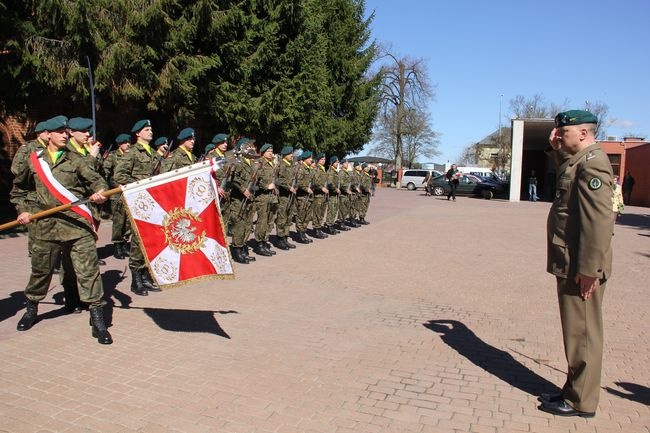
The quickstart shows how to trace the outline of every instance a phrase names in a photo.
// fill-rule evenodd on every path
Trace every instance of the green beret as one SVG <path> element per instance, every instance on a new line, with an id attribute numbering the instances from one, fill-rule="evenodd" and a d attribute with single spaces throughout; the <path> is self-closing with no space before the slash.
<path id="1" fill-rule="evenodd" d="M 123 134 L 120 134 L 116 137 L 115 142 L 116 144 L 120 145 L 127 142 L 130 142 L 130 135 L 122 133 Z"/>
<path id="2" fill-rule="evenodd" d="M 369 166 L 368 165 L 367 163 L 362 163 L 361 165 L 362 169 L 364 169 Z"/>
<path id="3" fill-rule="evenodd" d="M 300 160 L 305 160 L 312 157 L 312 152 L 308 150 L 306 150 L 302 152 L 300 156 Z"/>
<path id="4" fill-rule="evenodd" d="M 196 137 L 195 136 L 195 132 L 193 128 L 186 128 L 182 130 L 181 130 L 177 137 L 178 140 L 184 140 L 192 138 Z"/>
<path id="5" fill-rule="evenodd" d="M 335 156 L 330 157 L 329 162 L 329 164 L 332 164 L 339 161 L 338 157 L 334 155 Z"/>
<path id="6" fill-rule="evenodd" d="M 219 133 L 213 137 L 211 143 L 218 144 L 223 142 L 227 140 L 228 139 L 228 135 L 224 133 Z"/>
<path id="7" fill-rule="evenodd" d="M 273 145 L 269 143 L 265 143 L 260 149 L 260 153 L 264 153 L 265 152 L 269 149 L 272 149 L 273 147 Z"/>
<path id="8" fill-rule="evenodd" d="M 68 127 L 68 118 L 64 116 L 60 115 L 61 116 L 56 116 L 46 121 L 46 129 L 49 131 L 54 131 L 59 129 Z"/>
<path id="9" fill-rule="evenodd" d="M 555 123 L 556 127 L 560 127 L 572 125 L 577 125 L 590 123 L 597 124 L 598 120 L 596 116 L 592 113 L 588 111 L 580 110 L 570 110 L 568 111 L 559 113 L 555 118 Z"/>
<path id="10" fill-rule="evenodd" d="M 240 150 L 242 145 L 250 143 L 251 140 L 250 139 L 246 137 L 241 137 L 236 143 L 236 149 L 239 150 Z"/>
<path id="11" fill-rule="evenodd" d="M 47 121 L 40 121 L 42 122 L 38 122 L 35 127 L 34 132 L 39 133 L 44 132 L 42 131 L 48 130 L 47 123 Z"/>
<path id="12" fill-rule="evenodd" d="M 317 161 L 321 159 L 326 157 L 326 154 L 323 152 L 321 152 L 316 155 L 315 160 Z"/>
<path id="13" fill-rule="evenodd" d="M 131 133 L 136 133 L 146 127 L 151 126 L 151 122 L 147 119 L 143 119 L 136 122 L 133 126 L 131 130 Z"/>
<path id="14" fill-rule="evenodd" d="M 93 124 L 92 119 L 79 117 L 74 117 L 76 118 L 71 118 L 68 122 L 68 126 L 71 130 L 84 132 L 88 131 L 92 128 Z"/>
<path id="15" fill-rule="evenodd" d="M 292 153 L 294 149 L 293 148 L 292 146 L 284 146 L 281 150 L 281 155 L 284 156 L 285 156 Z"/>
<path id="16" fill-rule="evenodd" d="M 167 144 L 168 140 L 168 138 L 164 136 L 161 136 L 154 141 L 154 147 L 159 147 L 159 146 Z"/>
<path id="17" fill-rule="evenodd" d="M 204 150 L 204 153 L 207 153 L 215 149 L 215 144 L 211 143 L 207 145 Z"/>

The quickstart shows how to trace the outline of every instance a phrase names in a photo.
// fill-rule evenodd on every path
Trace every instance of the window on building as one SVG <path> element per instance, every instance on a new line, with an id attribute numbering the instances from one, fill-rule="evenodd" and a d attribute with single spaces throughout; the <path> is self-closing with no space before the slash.
<path id="1" fill-rule="evenodd" d="M 615 176 L 620 176 L 621 156 L 620 154 L 608 154 L 609 159 L 612 167 L 614 177 Z"/>

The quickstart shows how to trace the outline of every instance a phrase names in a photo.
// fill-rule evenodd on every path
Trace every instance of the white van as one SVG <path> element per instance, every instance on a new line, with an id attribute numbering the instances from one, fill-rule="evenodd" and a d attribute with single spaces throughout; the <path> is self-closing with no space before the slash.
<path id="1" fill-rule="evenodd" d="M 426 185 L 423 183 L 428 174 L 432 173 L 432 176 L 435 177 L 439 176 L 443 173 L 433 170 L 417 169 L 406 169 L 403 173 L 400 184 L 402 188 L 406 188 L 409 190 L 415 190 L 419 188 L 424 189 Z"/>

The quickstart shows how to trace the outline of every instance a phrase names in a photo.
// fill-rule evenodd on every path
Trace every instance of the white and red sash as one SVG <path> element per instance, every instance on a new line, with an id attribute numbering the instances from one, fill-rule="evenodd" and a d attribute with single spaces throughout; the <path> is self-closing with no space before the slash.
<path id="1" fill-rule="evenodd" d="M 43 150 L 31 153 L 30 158 L 36 173 L 47 189 L 55 198 L 63 204 L 68 204 L 81 200 L 61 184 L 54 176 L 49 165 L 43 160 L 42 156 Z M 89 221 L 96 237 L 97 226 L 90 210 L 85 204 L 80 204 L 71 207 L 70 209 L 85 219 Z"/>

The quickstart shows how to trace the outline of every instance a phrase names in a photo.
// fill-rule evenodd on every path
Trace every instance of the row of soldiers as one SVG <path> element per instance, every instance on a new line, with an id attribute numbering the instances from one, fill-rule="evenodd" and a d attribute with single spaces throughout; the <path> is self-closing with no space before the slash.
<path id="1" fill-rule="evenodd" d="M 162 172 L 171 171 L 198 162 L 194 152 L 195 133 L 192 128 L 184 128 L 176 138 L 178 146 L 172 153 L 173 142 L 164 137 L 153 140 L 153 129 L 150 120 L 140 120 L 134 124 L 129 134 L 121 134 L 115 139 L 116 150 L 102 154 L 100 144 L 91 138 L 93 123 L 91 119 L 56 116 L 36 125 L 37 138 L 20 147 L 12 163 L 14 178 L 11 200 L 18 210 L 18 222 L 27 225 L 29 237 L 28 247 L 32 262 L 31 276 L 25 292 L 27 298 L 26 311 L 16 327 L 23 332 L 36 324 L 38 303 L 45 297 L 54 271 L 60 266 L 66 306 L 71 312 L 80 313 L 85 304 L 91 312 L 92 335 L 102 344 L 112 344 L 112 338 L 105 325 L 101 308 L 103 295 L 96 244 L 100 207 L 108 198 L 101 194 L 107 189 L 145 179 Z M 298 152 L 286 145 L 279 155 L 274 155 L 272 144 L 264 144 L 257 150 L 249 138 L 243 138 L 231 147 L 227 134 L 217 134 L 206 147 L 201 158 L 214 158 L 219 169 L 215 172 L 223 221 L 232 235 L 231 250 L 234 260 L 244 264 L 256 259 L 249 255 L 246 243 L 254 226 L 255 236 L 255 253 L 266 256 L 274 255 L 268 236 L 275 225 L 277 237 L 276 247 L 287 250 L 296 247 L 288 241 L 290 227 L 295 222 L 300 244 L 313 242 L 306 232 L 311 222 L 314 237 L 321 238 L 368 223 L 365 219 L 371 193 L 369 167 L 357 164 L 352 171 L 348 161 L 332 157 L 326 171 L 324 153 L 313 156 L 310 151 Z M 110 197 L 113 218 L 112 237 L 115 258 L 128 258 L 132 277 L 131 291 L 142 296 L 159 289 L 149 273 L 139 240 L 130 234 L 129 221 L 118 193 Z M 73 202 L 83 197 L 89 197 L 88 207 L 80 206 L 37 220 L 32 220 L 30 215 L 66 202 Z"/>

